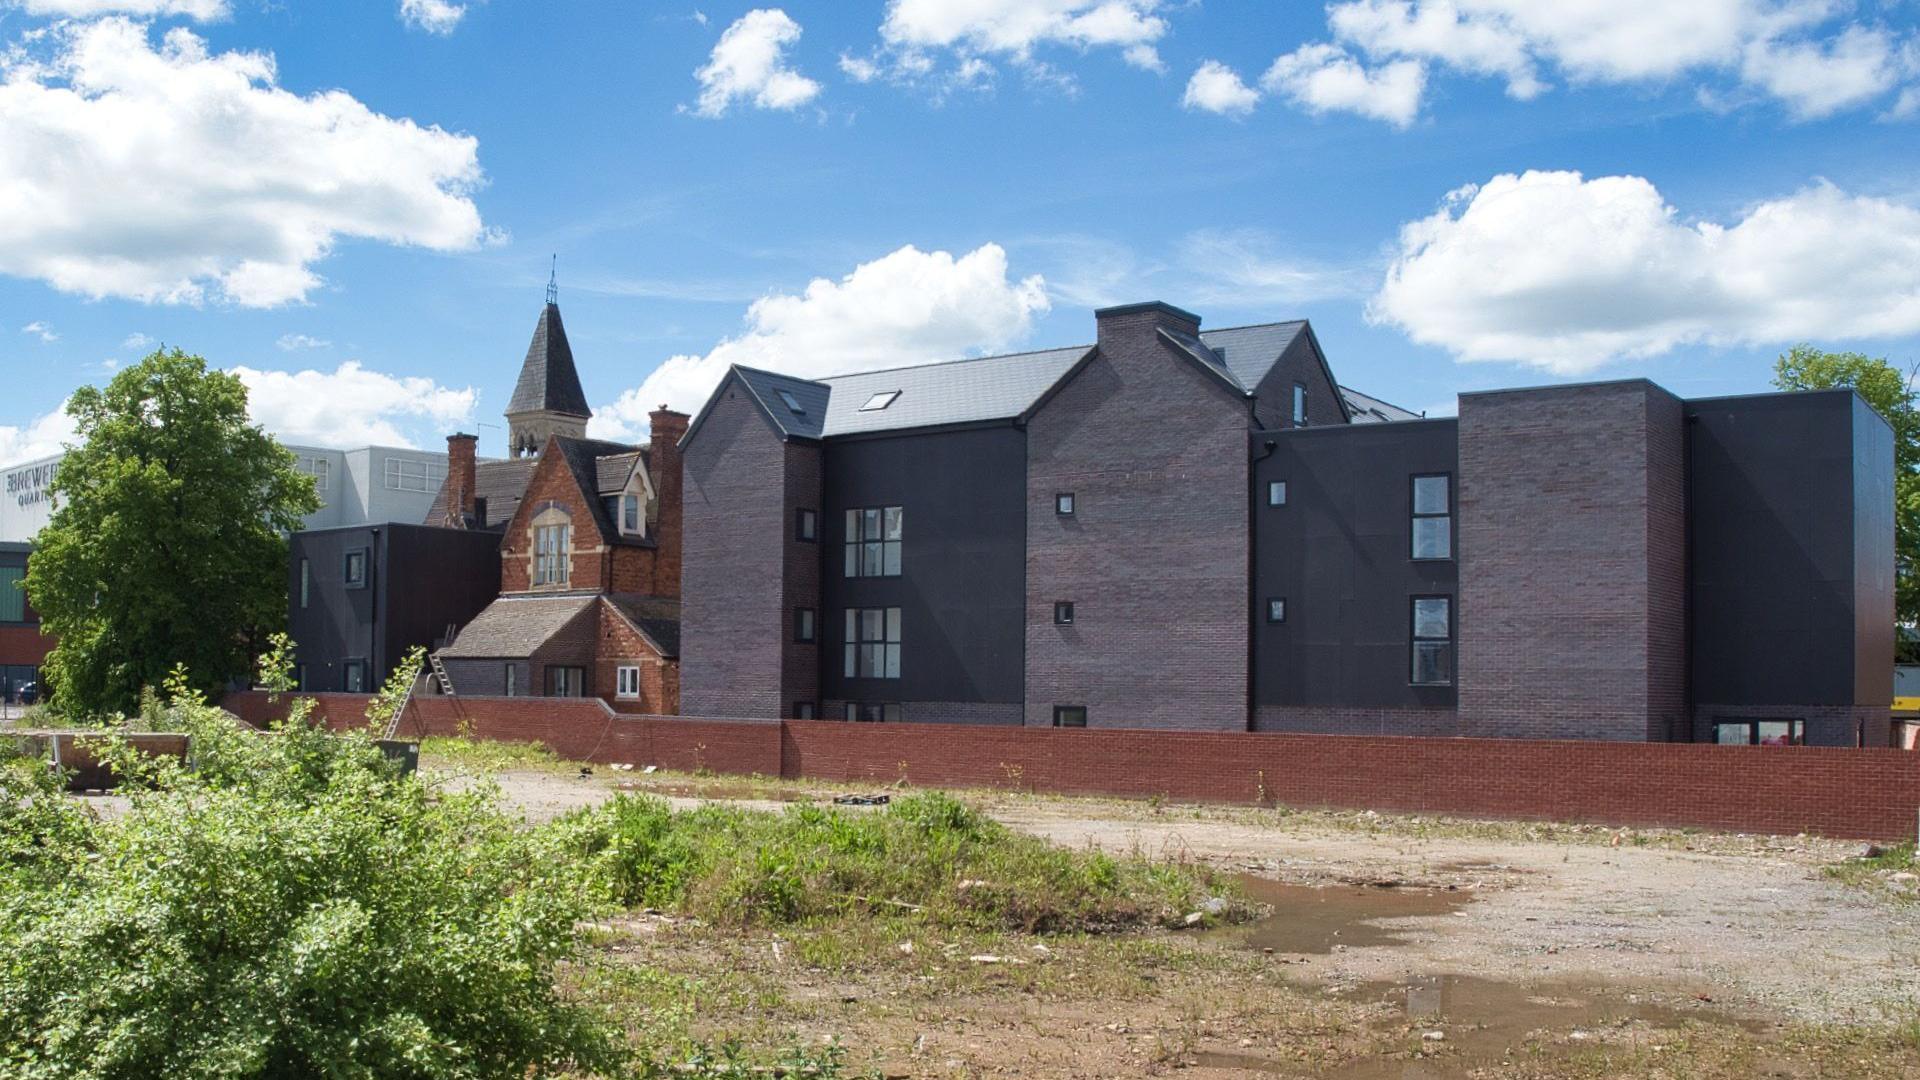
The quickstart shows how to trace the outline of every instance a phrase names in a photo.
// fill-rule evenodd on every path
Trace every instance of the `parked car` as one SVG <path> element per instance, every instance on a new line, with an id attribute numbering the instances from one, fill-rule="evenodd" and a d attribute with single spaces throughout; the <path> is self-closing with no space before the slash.
<path id="1" fill-rule="evenodd" d="M 26 705 L 31 705 L 37 702 L 38 690 L 37 683 L 29 681 L 20 684 L 16 689 L 16 698 L 19 704 Z"/>

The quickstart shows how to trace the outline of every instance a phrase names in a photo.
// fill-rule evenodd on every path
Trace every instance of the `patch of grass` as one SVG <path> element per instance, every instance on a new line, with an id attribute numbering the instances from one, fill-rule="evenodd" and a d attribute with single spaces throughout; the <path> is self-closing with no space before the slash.
<path id="1" fill-rule="evenodd" d="M 446 768 L 486 772 L 494 772 L 518 769 L 565 770 L 576 766 L 562 759 L 544 744 L 536 742 L 511 742 L 448 736 L 428 736 L 421 741 L 420 752 L 423 765 L 432 768 Z"/>
<path id="2" fill-rule="evenodd" d="M 1856 856 L 1824 867 L 1822 872 L 1829 878 L 1852 886 L 1886 885 L 1886 875 L 1903 871 L 1914 872 L 1920 868 L 1915 862 L 1915 844 L 1910 842 L 1882 848 L 1879 854 L 1869 857 Z"/>
<path id="3" fill-rule="evenodd" d="M 1233 881 L 1201 865 L 1066 850 L 1007 828 L 944 793 L 906 795 L 879 812 L 850 812 L 798 805 L 778 814 L 714 804 L 675 814 L 661 798 L 626 794 L 555 823 L 563 842 L 615 903 L 664 909 L 724 926 L 779 926 L 854 915 L 908 916 L 930 925 L 1052 933 L 1181 923 L 1190 912 L 1206 911 L 1208 918 L 1233 918 L 1248 911 Z"/>

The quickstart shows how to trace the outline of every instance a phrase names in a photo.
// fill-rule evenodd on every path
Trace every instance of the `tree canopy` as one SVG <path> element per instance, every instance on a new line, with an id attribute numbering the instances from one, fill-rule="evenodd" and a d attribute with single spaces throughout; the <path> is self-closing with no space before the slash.
<path id="1" fill-rule="evenodd" d="M 1901 625 L 1920 623 L 1920 396 L 1914 391 L 1915 371 L 1901 371 L 1883 358 L 1873 358 L 1857 352 L 1826 352 L 1802 343 L 1777 358 L 1774 385 L 1785 390 L 1851 388 L 1888 421 L 1894 432 L 1896 562 L 1896 618 Z"/>
<path id="2" fill-rule="evenodd" d="M 157 686 L 177 664 L 183 666 L 190 686 L 209 692 L 248 674 L 254 652 L 287 618 L 287 534 L 320 505 L 312 480 L 296 470 L 293 455 L 248 419 L 246 388 L 236 376 L 208 368 L 202 357 L 162 349 L 116 374 L 104 389 L 87 385 L 74 392 L 66 409 L 76 422 L 78 442 L 62 461 L 52 486 L 56 510 L 36 540 L 25 587 L 56 647 L 42 668 L 56 707 L 74 716 L 132 711 L 143 687 Z"/>

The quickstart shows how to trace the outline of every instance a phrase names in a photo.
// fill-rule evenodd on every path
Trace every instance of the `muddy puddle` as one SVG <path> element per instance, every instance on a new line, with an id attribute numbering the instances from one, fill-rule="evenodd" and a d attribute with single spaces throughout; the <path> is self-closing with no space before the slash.
<path id="1" fill-rule="evenodd" d="M 1318 887 L 1288 884 L 1248 875 L 1237 878 L 1251 900 L 1271 907 L 1273 912 L 1250 924 L 1223 931 L 1246 946 L 1279 954 L 1328 954 L 1338 949 L 1404 945 L 1407 928 L 1392 926 L 1394 920 L 1446 916 L 1465 907 L 1474 898 L 1469 891 L 1343 886 Z"/>

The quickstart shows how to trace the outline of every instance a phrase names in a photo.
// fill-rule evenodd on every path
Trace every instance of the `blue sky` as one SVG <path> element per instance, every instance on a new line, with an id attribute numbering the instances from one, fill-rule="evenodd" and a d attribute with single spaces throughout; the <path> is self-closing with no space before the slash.
<path id="1" fill-rule="evenodd" d="M 62 399 L 163 340 L 246 372 L 260 422 L 298 442 L 436 444 L 449 429 L 479 427 L 485 453 L 501 452 L 500 418 L 557 252 L 562 307 L 600 434 L 639 437 L 653 404 L 695 405 L 728 361 L 813 373 L 1091 340 L 1091 306 L 1157 297 L 1197 311 L 1209 326 L 1309 317 L 1341 381 L 1414 409 L 1447 411 L 1461 389 L 1643 374 L 1688 397 L 1763 389 L 1773 355 L 1797 339 L 1920 362 L 1920 54 L 1912 2 L 1769 0 L 1532 5 L 1513 0 L 1340 0 L 1333 4 L 1128 0 L 985 0 L 689 5 L 583 0 L 0 0 L 0 351 L 7 377 L 0 456 L 19 460 L 60 441 Z"/>

